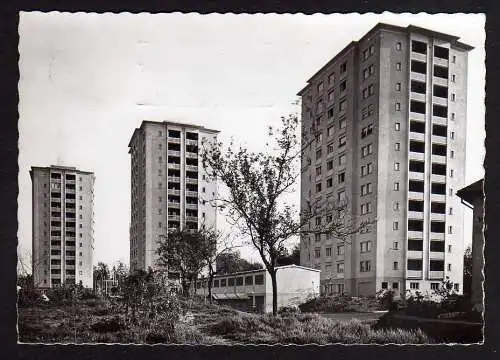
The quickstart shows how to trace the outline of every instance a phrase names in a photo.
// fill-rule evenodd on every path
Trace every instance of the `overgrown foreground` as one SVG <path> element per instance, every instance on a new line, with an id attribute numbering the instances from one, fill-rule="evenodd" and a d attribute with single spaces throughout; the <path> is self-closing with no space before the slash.
<path id="1" fill-rule="evenodd" d="M 38 303 L 18 307 L 19 341 L 29 343 L 37 342 L 50 343 L 149 343 L 208 344 L 263 343 L 263 344 L 288 343 L 304 344 L 311 343 L 323 344 L 332 343 L 375 343 L 379 344 L 392 343 L 404 344 L 413 343 L 428 343 L 432 341 L 420 330 L 375 330 L 369 325 L 356 320 L 345 322 L 337 322 L 315 314 L 285 314 L 277 316 L 244 313 L 230 308 L 193 302 L 182 301 L 180 315 L 173 324 L 170 317 L 160 316 L 138 317 L 132 322 L 130 314 L 121 304 L 105 299 L 86 299 L 71 303 L 54 305 Z"/>

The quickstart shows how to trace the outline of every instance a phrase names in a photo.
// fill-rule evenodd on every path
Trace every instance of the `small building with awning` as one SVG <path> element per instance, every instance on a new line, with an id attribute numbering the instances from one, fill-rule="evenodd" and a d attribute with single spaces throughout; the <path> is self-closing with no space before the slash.
<path id="1" fill-rule="evenodd" d="M 243 311 L 272 312 L 272 285 L 269 273 L 265 269 L 261 269 L 221 275 L 216 275 L 213 280 L 212 289 L 212 298 L 219 303 L 233 307 Z M 278 308 L 288 306 L 297 306 L 311 298 L 319 295 L 320 277 L 320 270 L 309 268 L 296 265 L 277 266 L 277 292 Z"/>

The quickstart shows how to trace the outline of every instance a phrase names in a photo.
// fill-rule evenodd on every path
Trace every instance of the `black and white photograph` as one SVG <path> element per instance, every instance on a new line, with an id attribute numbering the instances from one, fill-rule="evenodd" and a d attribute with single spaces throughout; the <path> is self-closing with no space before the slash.
<path id="1" fill-rule="evenodd" d="M 484 323 L 484 268 L 485 46 L 485 13 L 403 13 L 289 14 L 107 13 L 20 11 L 19 16 L 19 57 L 17 311 L 18 344 L 187 344 L 192 345 L 307 344 L 436 345 L 482 344 Z"/>

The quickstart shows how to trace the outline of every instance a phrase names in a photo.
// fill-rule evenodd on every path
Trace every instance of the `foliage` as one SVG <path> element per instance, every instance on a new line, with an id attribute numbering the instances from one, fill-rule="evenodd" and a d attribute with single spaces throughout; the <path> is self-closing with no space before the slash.
<path id="1" fill-rule="evenodd" d="M 344 295 L 340 296 L 322 296 L 311 299 L 304 303 L 298 306 L 301 312 L 323 312 L 327 313 L 344 312 L 351 312 L 355 311 L 352 302 L 352 297 Z"/>
<path id="2" fill-rule="evenodd" d="M 263 268 L 262 264 L 258 263 L 253 263 L 241 258 L 239 251 L 229 251 L 218 256 L 216 264 L 216 274 L 228 274 L 236 272 L 246 271 L 253 270 L 258 270 Z"/>
<path id="3" fill-rule="evenodd" d="M 294 265 L 300 265 L 300 245 L 298 242 L 293 248 L 291 252 L 289 253 L 287 249 L 284 250 L 283 254 L 278 257 L 277 260 L 277 265 L 280 266 L 296 264 Z"/>
<path id="4" fill-rule="evenodd" d="M 381 309 L 386 310 L 392 310 L 396 309 L 397 305 L 394 300 L 395 294 L 393 290 L 389 289 L 381 289 L 376 293 L 376 297 Z"/>
<path id="5" fill-rule="evenodd" d="M 278 258 L 284 255 L 287 242 L 298 235 L 313 233 L 328 233 L 345 241 L 352 234 L 357 232 L 367 224 L 349 218 L 350 210 L 345 203 L 339 204 L 314 202 L 305 207 L 299 212 L 285 200 L 286 196 L 295 192 L 301 172 L 301 153 L 312 141 L 306 140 L 301 149 L 299 121 L 296 115 L 281 119 L 282 126 L 278 129 L 269 128 L 268 136 L 274 142 L 263 152 L 251 152 L 241 146 L 235 151 L 232 143 L 225 151 L 220 142 L 202 142 L 203 150 L 201 154 L 203 165 L 209 177 L 214 178 L 226 185 L 229 191 L 227 198 L 215 199 L 215 206 L 227 210 L 227 220 L 238 229 L 242 235 L 249 238 L 251 243 L 258 252 L 271 278 L 273 297 L 273 315 L 277 314 L 277 297 L 276 268 Z M 327 220 L 313 229 L 309 226 L 312 219 L 319 216 Z"/>
<path id="6" fill-rule="evenodd" d="M 388 343 L 407 344 L 417 343 L 418 344 L 429 343 L 430 339 L 421 331 L 387 330 L 375 330 L 367 324 L 363 324 L 358 320 L 353 320 L 346 322 L 338 322 L 328 319 L 316 314 L 292 314 L 273 316 L 269 314 L 260 315 L 250 314 L 238 314 L 237 316 L 227 317 L 217 322 L 210 327 L 212 334 L 221 335 L 242 343 L 289 344 L 289 343 L 298 344 L 358 343 L 363 344 L 371 343 L 384 344 Z"/>
<path id="7" fill-rule="evenodd" d="M 464 265 L 463 272 L 464 270 L 463 286 L 463 290 L 464 294 L 470 294 L 471 290 L 472 278 L 472 250 L 470 245 L 465 251 L 464 254 Z"/>
<path id="8" fill-rule="evenodd" d="M 191 285 L 195 281 L 202 270 L 207 264 L 207 258 L 211 257 L 215 250 L 215 245 L 209 237 L 204 236 L 204 233 L 200 231 L 192 231 L 185 229 L 175 229 L 170 231 L 166 237 L 162 237 L 158 243 L 157 251 L 158 257 L 158 265 L 168 271 L 180 272 L 183 294 L 188 296 Z"/>
<path id="9" fill-rule="evenodd" d="M 109 268 L 107 264 L 102 262 L 98 262 L 97 266 L 94 267 L 94 279 L 97 280 L 106 280 L 110 278 L 110 273 Z"/>

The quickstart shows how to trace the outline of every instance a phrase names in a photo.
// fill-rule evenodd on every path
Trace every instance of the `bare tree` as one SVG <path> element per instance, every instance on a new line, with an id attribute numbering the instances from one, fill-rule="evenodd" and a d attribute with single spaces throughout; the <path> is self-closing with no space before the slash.
<path id="1" fill-rule="evenodd" d="M 271 126 L 268 134 L 272 141 L 273 149 L 268 142 L 266 151 L 252 152 L 241 146 L 235 152 L 232 141 L 225 151 L 221 142 L 211 142 L 203 141 L 201 154 L 203 165 L 209 177 L 221 181 L 229 189 L 226 197 L 214 199 L 215 205 L 226 211 L 228 221 L 247 237 L 258 252 L 271 278 L 273 295 L 273 314 L 277 315 L 277 289 L 276 272 L 278 258 L 284 254 L 288 240 L 302 234 L 327 233 L 347 241 L 349 236 L 363 229 L 369 221 L 360 222 L 350 216 L 350 209 L 346 201 L 312 201 L 299 212 L 285 200 L 287 194 L 294 193 L 301 173 L 301 154 L 315 139 L 314 135 L 312 140 L 303 138 L 301 143 L 299 132 L 299 121 L 296 116 L 282 117 L 282 126 L 275 131 Z M 322 219 L 311 226 L 311 221 L 317 218 Z M 309 165 L 304 160 L 305 168 Z"/>

